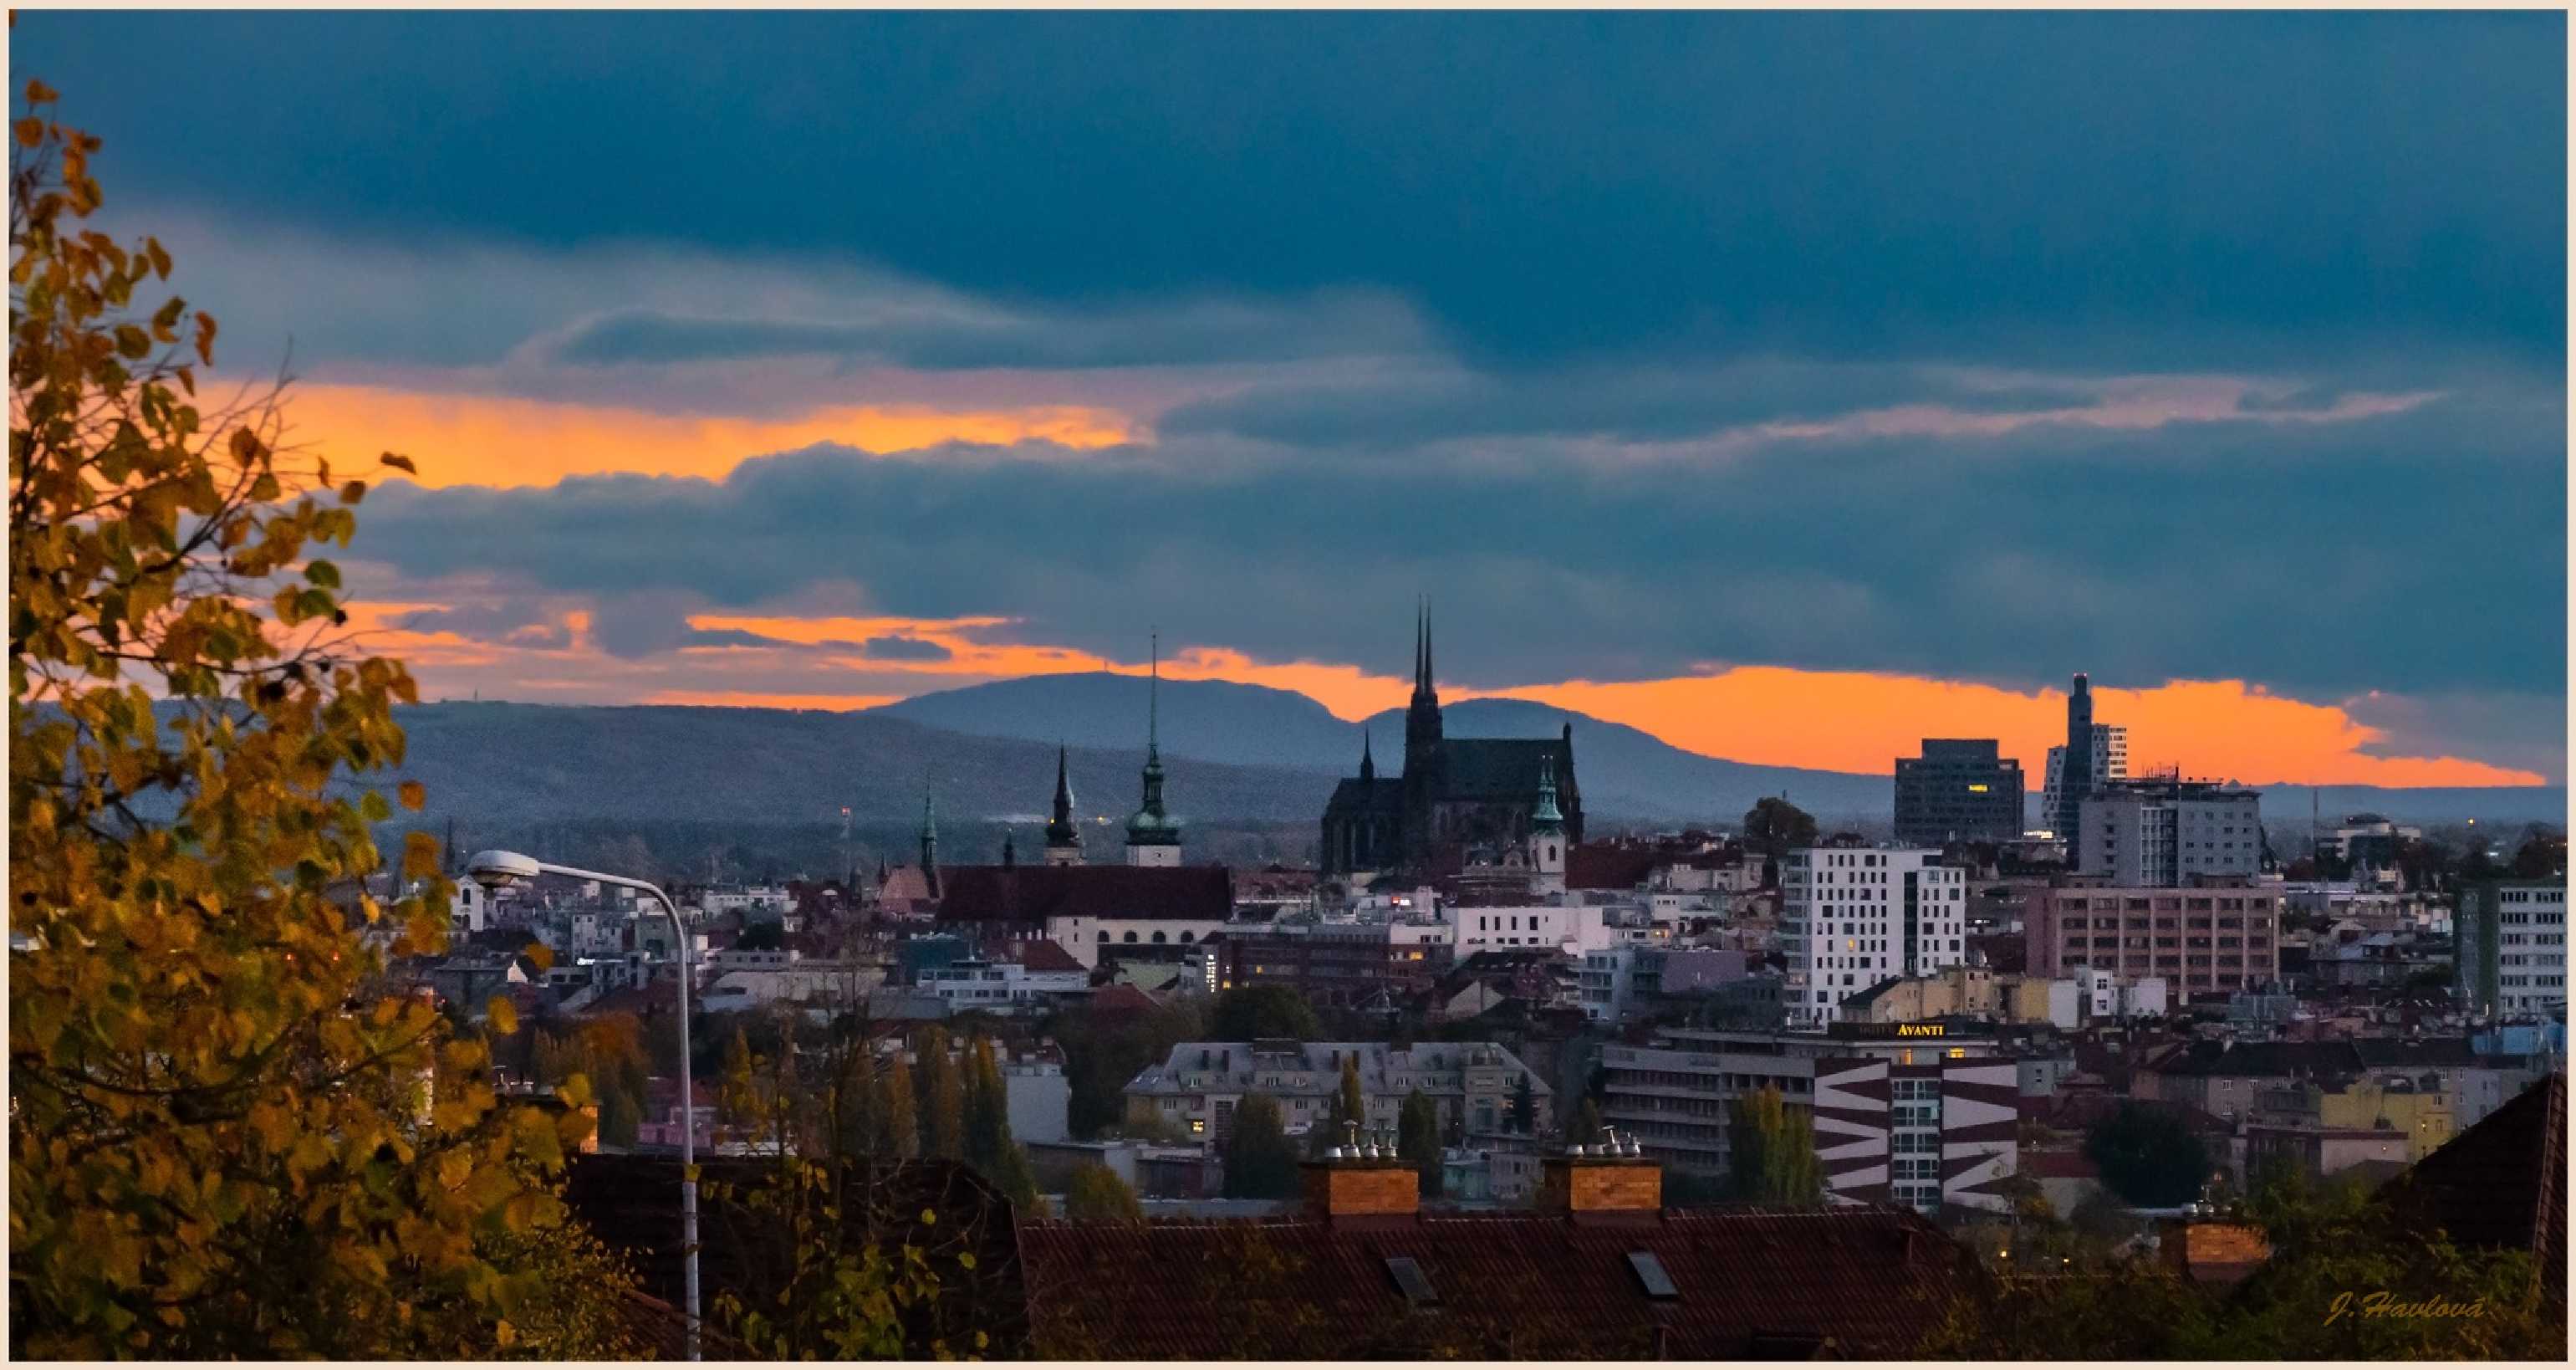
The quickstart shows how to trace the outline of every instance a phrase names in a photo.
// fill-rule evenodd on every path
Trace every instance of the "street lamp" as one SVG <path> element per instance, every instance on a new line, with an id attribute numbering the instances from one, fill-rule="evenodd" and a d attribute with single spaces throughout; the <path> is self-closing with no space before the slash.
<path id="1" fill-rule="evenodd" d="M 533 880 L 538 874 L 552 874 L 616 885 L 649 893 L 660 902 L 673 929 L 680 972 L 678 979 L 680 1071 L 683 1168 L 682 1199 L 685 1299 L 685 1349 L 687 1360 L 700 1360 L 700 1295 L 698 1256 L 697 1189 L 694 1164 L 694 1117 L 688 1005 L 690 973 L 687 933 L 675 903 L 661 888 L 643 880 L 571 867 L 504 850 L 484 850 L 468 861 L 468 874 L 479 883 L 496 888 Z"/>

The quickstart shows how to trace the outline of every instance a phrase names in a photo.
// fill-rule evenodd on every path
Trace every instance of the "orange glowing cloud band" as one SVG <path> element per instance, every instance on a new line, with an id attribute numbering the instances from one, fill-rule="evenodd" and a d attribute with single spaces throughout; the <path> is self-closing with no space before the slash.
<path id="1" fill-rule="evenodd" d="M 830 442 L 877 454 L 918 449 L 949 442 L 1005 445 L 1035 438 L 1082 451 L 1130 441 L 1137 432 L 1122 415 L 1075 405 L 965 412 L 910 406 L 825 407 L 782 421 L 706 415 L 665 415 L 639 410 L 513 398 L 304 383 L 294 390 L 292 441 L 341 462 L 370 461 L 378 451 L 394 451 L 414 458 L 425 485 L 546 486 L 569 476 L 622 473 L 722 478 L 748 457 Z"/>
<path id="2" fill-rule="evenodd" d="M 1900 675 L 1762 666 L 1646 681 L 1542 683 L 1495 690 L 1450 689 L 1445 698 L 1505 697 L 1536 701 L 1637 728 L 1683 750 L 1750 763 L 1882 774 L 1928 736 L 1995 737 L 2035 789 L 2043 780 L 2047 748 L 2063 739 L 2064 694 Z M 2477 786 L 2546 784 L 2540 774 L 2463 758 L 2375 756 L 2366 751 L 2383 737 L 2338 706 L 2288 698 L 2239 681 L 2177 681 L 2146 689 L 2096 688 L 2096 718 L 2128 727 L 2134 771 L 2177 767 L 2185 776 L 2263 783 Z M 730 629 L 775 641 L 779 651 L 897 636 L 938 644 L 949 653 L 941 660 L 886 659 L 828 650 L 812 661 L 820 685 L 835 672 L 865 672 L 878 682 L 867 692 L 733 690 L 716 681 L 683 684 L 661 669 L 631 701 L 849 710 L 873 707 L 913 693 L 1000 678 L 1074 671 L 1144 674 L 1142 661 L 1113 662 L 1064 646 L 979 640 L 1014 621 L 998 615 L 944 619 L 702 614 L 689 619 L 697 629 Z M 1188 647 L 1163 660 L 1163 671 L 1174 679 L 1226 680 L 1296 691 L 1353 722 L 1404 704 L 1411 682 L 1335 662 L 1263 662 L 1231 648 Z M 461 667 L 482 671 L 514 661 L 545 670 L 551 687 L 595 670 L 604 696 L 639 678 L 591 647 L 575 614 L 573 647 L 548 649 L 473 642 L 447 634 L 381 630 L 373 649 L 409 655 L 428 679 Z M 675 657 L 711 658 L 770 650 L 755 646 L 686 650 Z M 884 677 L 920 681 L 920 690 L 887 693 Z"/>

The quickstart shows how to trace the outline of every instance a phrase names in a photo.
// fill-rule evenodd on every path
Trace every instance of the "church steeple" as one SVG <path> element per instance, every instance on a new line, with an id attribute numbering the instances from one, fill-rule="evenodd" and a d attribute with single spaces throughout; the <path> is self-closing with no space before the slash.
<path id="1" fill-rule="evenodd" d="M 1363 757 L 1360 764 L 1359 777 L 1363 783 L 1373 782 L 1375 774 L 1370 734 L 1364 725 L 1363 730 Z"/>
<path id="2" fill-rule="evenodd" d="M 1435 754 L 1442 738 L 1442 720 L 1434 679 L 1431 627 L 1426 599 L 1417 606 L 1417 642 L 1414 689 L 1407 709 L 1405 771 L 1409 781 L 1418 775 L 1429 778 L 1436 768 Z"/>
<path id="3" fill-rule="evenodd" d="M 939 878 L 937 860 L 937 841 L 934 797 L 930 791 L 926 779 L 923 818 L 919 833 L 920 861 L 930 897 L 939 898 Z"/>
<path id="4" fill-rule="evenodd" d="M 1149 751 L 1142 773 L 1142 801 L 1140 809 L 1127 822 L 1128 864 L 1136 866 L 1175 866 L 1179 865 L 1180 827 L 1165 812 L 1163 793 L 1164 772 L 1158 754 L 1159 635 L 1153 638 L 1153 661 L 1149 681 Z"/>
<path id="5" fill-rule="evenodd" d="M 1059 766 L 1049 821 L 1045 830 L 1045 859 L 1049 865 L 1076 865 L 1082 862 L 1080 831 L 1073 812 L 1073 798 L 1069 785 L 1066 747 L 1059 745 Z"/>
<path id="6" fill-rule="evenodd" d="M 1565 890 L 1566 841 L 1562 814 L 1558 808 L 1554 760 L 1542 758 L 1537 800 L 1532 810 L 1527 854 L 1533 877 L 1533 892 L 1544 894 L 1561 893 Z"/>

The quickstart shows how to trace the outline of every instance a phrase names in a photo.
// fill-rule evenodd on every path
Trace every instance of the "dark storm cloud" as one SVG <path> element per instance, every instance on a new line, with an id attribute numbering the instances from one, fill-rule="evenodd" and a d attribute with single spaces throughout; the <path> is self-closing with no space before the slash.
<path id="1" fill-rule="evenodd" d="M 987 297 L 1080 307 L 1109 300 L 1382 288 L 1417 304 L 1471 357 L 1494 361 L 1667 350 L 2203 368 L 2375 340 L 2562 357 L 2565 314 L 2565 18 L 2556 14 L 1203 14 L 32 14 L 19 22 L 12 57 L 67 92 L 66 113 L 106 136 L 119 192 L 157 203 L 245 206 L 326 232 L 575 247 L 614 241 L 863 260 Z"/>
<path id="2" fill-rule="evenodd" d="M 1344 300 L 1293 311 L 1210 304 L 1090 315 L 1033 316 L 937 307 L 878 308 L 874 318 L 839 322 L 697 317 L 630 309 L 583 321 L 547 346 L 552 359 L 580 365 L 603 366 L 815 355 L 921 370 L 1016 368 L 1062 370 L 1185 364 L 1274 362 L 1417 349 L 1420 331 L 1404 311 L 1381 304 Z"/>
<path id="3" fill-rule="evenodd" d="M 2445 400 L 2396 416 L 2334 424 L 2183 423 L 2141 433 L 2046 428 L 1972 443 L 1913 438 L 1772 444 L 1724 461 L 1599 465 L 1554 450 L 1460 481 L 1440 463 L 1367 452 L 1264 462 L 1185 441 L 1084 455 L 1033 444 L 870 459 L 829 447 L 747 462 L 725 481 L 584 477 L 544 491 L 390 488 L 371 502 L 360 551 L 417 577 L 495 569 L 546 589 L 652 598 L 674 624 L 682 604 L 753 608 L 856 580 L 882 612 L 923 618 L 1013 612 L 1026 639 L 1120 653 L 1147 622 L 1178 640 L 1224 644 L 1270 659 L 1318 658 L 1400 669 L 1406 608 L 1426 588 L 1440 604 L 1445 672 L 1468 684 L 1667 675 L 1703 662 L 1780 663 L 2040 683 L 2082 662 L 2106 683 L 2241 677 L 2312 695 L 2434 688 L 2564 690 L 2563 410 L 2489 410 Z M 2475 538 L 2410 535 L 2407 527 L 2478 529 Z"/>
<path id="4" fill-rule="evenodd" d="M 865 655 L 870 659 L 884 661 L 943 661 L 951 658 L 954 653 L 941 644 L 920 639 L 900 636 L 869 637 L 863 645 Z"/>

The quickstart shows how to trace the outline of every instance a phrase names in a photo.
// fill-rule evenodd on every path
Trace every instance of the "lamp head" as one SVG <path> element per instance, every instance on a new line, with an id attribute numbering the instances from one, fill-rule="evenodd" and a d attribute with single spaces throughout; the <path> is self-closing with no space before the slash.
<path id="1" fill-rule="evenodd" d="M 492 849 L 476 853 L 467 864 L 468 874 L 479 883 L 490 887 L 499 888 L 533 880 L 543 868 L 534 858 L 511 851 Z"/>

